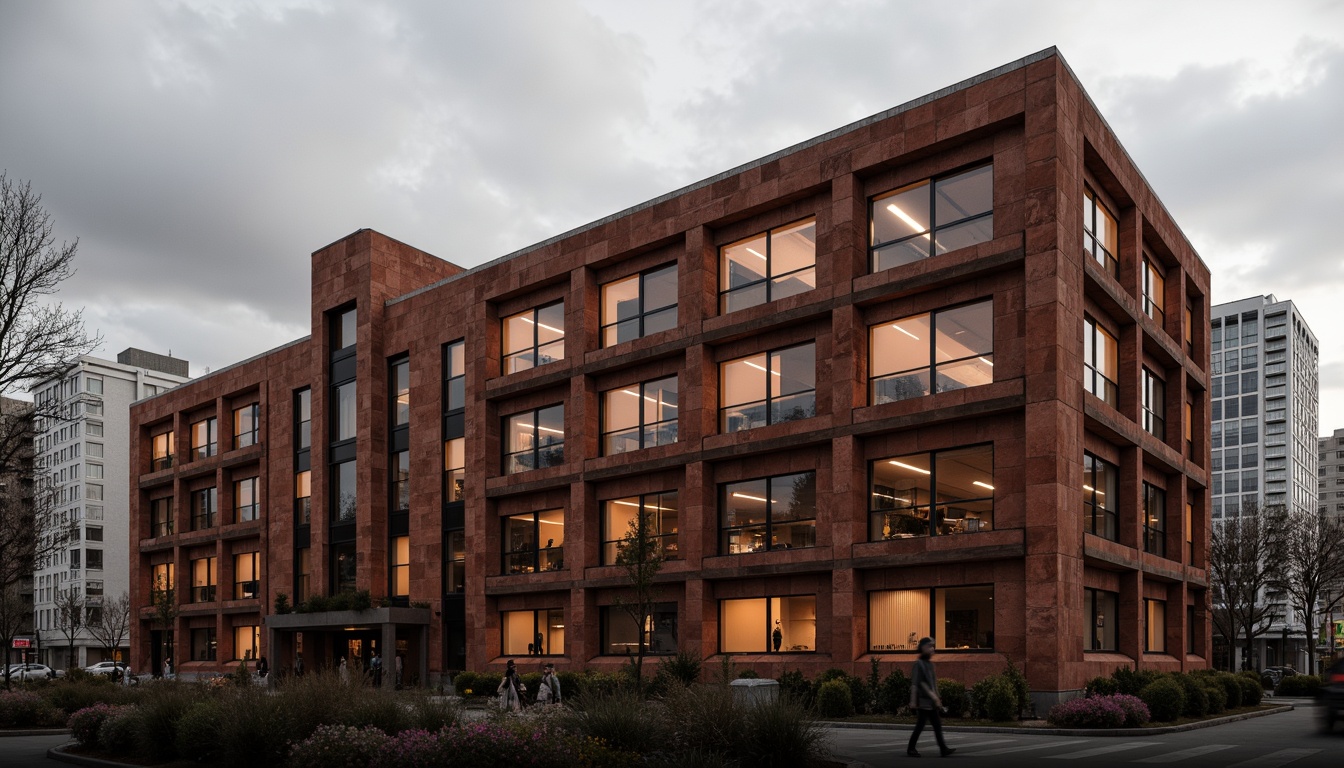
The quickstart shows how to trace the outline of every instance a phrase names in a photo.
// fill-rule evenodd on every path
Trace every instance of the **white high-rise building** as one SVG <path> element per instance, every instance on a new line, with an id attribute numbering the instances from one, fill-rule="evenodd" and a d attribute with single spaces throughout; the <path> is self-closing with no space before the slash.
<path id="1" fill-rule="evenodd" d="M 77 359 L 62 375 L 35 384 L 31 390 L 38 416 L 35 426 L 34 480 L 56 489 L 54 507 L 39 513 L 54 515 L 63 524 L 71 524 L 70 542 L 40 566 L 34 576 L 34 621 L 42 661 L 57 669 L 91 665 L 112 655 L 84 628 L 74 637 L 74 659 L 70 658 L 68 638 L 61 630 L 59 595 L 72 589 L 84 598 L 87 616 L 96 615 L 105 599 L 113 599 L 129 590 L 129 474 L 129 405 L 188 380 L 188 361 L 129 348 L 118 355 L 117 363 L 88 356 Z M 129 636 L 121 645 L 129 648 Z"/>
<path id="2" fill-rule="evenodd" d="M 1211 469 L 1214 521 L 1239 515 L 1247 501 L 1265 506 L 1281 506 L 1293 514 L 1315 514 L 1317 506 L 1319 351 L 1317 338 L 1293 303 L 1266 294 L 1211 307 Z M 1306 665 L 1302 621 L 1289 606 L 1279 603 L 1281 596 L 1267 595 L 1283 617 L 1257 643 L 1257 668 L 1285 664 L 1301 669 Z"/>

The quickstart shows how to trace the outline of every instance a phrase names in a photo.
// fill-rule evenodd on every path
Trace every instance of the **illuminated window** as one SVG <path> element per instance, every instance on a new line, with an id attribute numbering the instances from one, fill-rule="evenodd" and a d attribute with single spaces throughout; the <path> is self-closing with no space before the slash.
<path id="1" fill-rule="evenodd" d="M 678 433 L 678 384 L 676 375 L 665 378 L 617 388 L 603 393 L 602 406 L 603 455 L 613 455 L 677 442 Z"/>
<path id="2" fill-rule="evenodd" d="M 151 518 L 151 537 L 171 536 L 174 532 L 173 497 L 165 497 L 151 500 L 150 504 Z"/>
<path id="3" fill-rule="evenodd" d="M 639 651 L 640 633 L 637 622 L 625 606 L 604 606 L 600 608 L 601 620 L 601 654 L 606 655 L 634 655 Z M 677 653 L 677 615 L 676 602 L 653 604 L 651 613 L 644 618 L 643 639 L 646 655 L 670 655 Z"/>
<path id="4" fill-rule="evenodd" d="M 1146 367 L 1142 371 L 1143 427 L 1146 431 L 1161 440 L 1165 440 L 1165 382 Z"/>
<path id="5" fill-rule="evenodd" d="M 192 511 L 192 530 L 202 530 L 215 527 L 217 523 L 217 490 L 213 487 L 196 491 L 191 493 Z"/>
<path id="6" fill-rule="evenodd" d="M 551 608 L 535 610 L 507 611 L 501 613 L 502 654 L 507 656 L 528 655 L 564 655 L 565 626 L 564 608 Z"/>
<path id="7" fill-rule="evenodd" d="M 676 327 L 678 318 L 677 303 L 677 266 L 671 264 L 602 285 L 602 343 L 605 348 Z"/>
<path id="8" fill-rule="evenodd" d="M 1118 467 L 1089 453 L 1084 453 L 1083 462 L 1083 513 L 1086 532 L 1114 541 L 1118 540 L 1118 528 L 1117 505 L 1119 501 L 1119 476 Z"/>
<path id="9" fill-rule="evenodd" d="M 815 343 L 809 343 L 720 363 L 721 429 L 725 432 L 733 432 L 815 416 L 816 404 L 815 381 Z"/>
<path id="10" fill-rule="evenodd" d="M 511 516 L 503 518 L 503 573 L 507 575 L 559 570 L 563 568 L 564 512 L 561 508 Z"/>
<path id="11" fill-rule="evenodd" d="M 1085 186 L 1084 191 L 1085 196 L 1083 213 L 1084 227 L 1084 252 L 1100 264 L 1113 276 L 1118 276 L 1118 265 L 1115 255 L 1118 251 L 1118 228 L 1116 219 L 1105 206 L 1099 201 L 1091 188 Z"/>
<path id="12" fill-rule="evenodd" d="M 389 595 L 393 597 L 408 597 L 410 593 L 409 585 L 410 569 L 410 545 L 408 536 L 398 536 L 391 539 L 391 571 Z"/>
<path id="13" fill-rule="evenodd" d="M 258 478 L 253 477 L 235 481 L 233 485 L 234 522 L 245 522 L 259 519 L 260 508 L 258 488 Z"/>
<path id="14" fill-rule="evenodd" d="M 151 590 L 152 600 L 156 602 L 165 600 L 170 603 L 174 602 L 175 579 L 175 565 L 171 563 L 164 563 L 151 566 Z"/>
<path id="15" fill-rule="evenodd" d="M 1166 499 L 1164 490 L 1144 482 L 1143 489 L 1144 525 L 1143 530 L 1145 551 L 1165 558 L 1165 522 L 1166 514 L 1165 507 Z"/>
<path id="16" fill-rule="evenodd" d="M 559 404 L 505 417 L 505 448 L 504 475 L 531 470 L 562 465 L 564 461 L 564 404 Z"/>
<path id="17" fill-rule="evenodd" d="M 244 406 L 233 411 L 234 449 L 247 447 L 257 444 L 259 439 L 259 405 L 254 403 Z"/>
<path id="18" fill-rule="evenodd" d="M 523 312 L 506 318 L 503 322 L 503 370 L 505 374 L 511 374 L 563 359 L 565 355 L 564 340 L 564 301 L 555 303 Z"/>
<path id="19" fill-rule="evenodd" d="M 869 651 L 918 652 L 918 642 L 925 637 L 934 637 L 938 650 L 992 650 L 994 646 L 994 586 L 967 586 L 969 587 L 873 591 L 869 593 Z"/>
<path id="20" fill-rule="evenodd" d="M 216 601 L 216 557 L 209 557 L 191 560 L 192 574 L 192 602 L 196 603 Z"/>
<path id="21" fill-rule="evenodd" d="M 1118 344 L 1114 336 L 1090 317 L 1084 317 L 1084 370 L 1083 377 L 1084 389 L 1114 407 L 1118 405 Z"/>
<path id="22" fill-rule="evenodd" d="M 1146 628 L 1145 639 L 1145 652 L 1154 653 L 1165 653 L 1166 649 L 1165 639 L 1166 623 L 1166 601 L 1154 599 L 1145 599 Z"/>
<path id="23" fill-rule="evenodd" d="M 993 236 L 993 165 L 986 165 L 931 181 L 927 180 L 877 196 L 870 203 L 870 247 L 872 272 L 877 272 L 990 240 Z"/>
<path id="24" fill-rule="evenodd" d="M 720 653 L 757 653 L 812 652 L 816 650 L 817 611 L 815 595 L 720 600 Z"/>
<path id="25" fill-rule="evenodd" d="M 234 573 L 235 585 L 233 599 L 237 600 L 258 598 L 260 594 L 259 580 L 260 576 L 259 553 L 255 552 L 234 555 Z"/>
<path id="26" fill-rule="evenodd" d="M 394 427 L 409 424 L 410 404 L 409 359 L 401 358 L 391 364 L 389 374 L 390 399 L 392 406 L 392 423 Z"/>
<path id="27" fill-rule="evenodd" d="M 308 469 L 295 474 L 295 511 L 297 523 L 301 525 L 309 525 L 311 521 L 311 473 Z"/>
<path id="28" fill-rule="evenodd" d="M 874 405 L 991 383 L 993 379 L 993 301 L 983 301 L 975 304 L 913 316 L 892 322 L 875 325 L 870 328 L 870 403 Z"/>
<path id="29" fill-rule="evenodd" d="M 920 536 L 971 533 L 991 530 L 993 526 L 993 448 L 991 444 L 929 453 L 913 454 L 877 460 L 871 463 L 870 514 L 870 541 Z"/>
<path id="30" fill-rule="evenodd" d="M 445 441 L 444 446 L 444 467 L 445 501 L 450 502 L 464 501 L 465 479 L 465 438 L 458 437 Z"/>
<path id="31" fill-rule="evenodd" d="M 170 431 L 152 436 L 152 458 L 151 471 L 157 471 L 172 467 L 174 459 L 174 433 Z"/>
<path id="32" fill-rule="evenodd" d="M 1159 324 L 1164 323 L 1164 305 L 1165 283 L 1162 273 L 1155 266 L 1149 257 L 1145 257 L 1143 261 L 1143 312 Z"/>
<path id="33" fill-rule="evenodd" d="M 198 460 L 214 456 L 218 451 L 217 434 L 217 420 L 212 417 L 193 423 L 191 428 L 193 460 Z"/>
<path id="34" fill-rule="evenodd" d="M 1085 591 L 1084 628 L 1084 650 L 1095 651 L 1116 651 L 1118 647 L 1118 613 L 1119 597 L 1118 593 L 1088 588 Z"/>
<path id="35" fill-rule="evenodd" d="M 679 514 L 678 495 L 676 491 L 663 492 L 606 501 L 603 508 L 602 553 L 602 565 L 615 565 L 623 543 L 632 535 L 643 535 L 650 540 L 655 551 L 660 551 L 665 559 L 676 559 L 680 558 L 678 537 L 679 527 Z"/>
<path id="36" fill-rule="evenodd" d="M 772 550 L 810 547 L 816 545 L 816 472 L 803 472 L 723 485 L 720 550 L 721 554 L 740 554 Z"/>
<path id="37" fill-rule="evenodd" d="M 816 288 L 815 268 L 816 254 L 816 219 L 808 218 L 720 247 L 720 311 L 724 314 L 802 293 Z"/>
<path id="38" fill-rule="evenodd" d="M 234 654 L 235 660 L 248 661 L 259 659 L 260 637 L 260 625 L 244 625 L 234 627 Z"/>

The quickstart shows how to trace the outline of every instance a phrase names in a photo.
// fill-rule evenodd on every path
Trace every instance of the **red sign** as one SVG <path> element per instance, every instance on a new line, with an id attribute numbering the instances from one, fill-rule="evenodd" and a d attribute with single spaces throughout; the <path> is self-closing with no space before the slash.
<path id="1" fill-rule="evenodd" d="M 28 638 L 14 638 L 12 641 L 12 648 L 17 649 L 26 649 L 32 647 L 32 641 Z"/>

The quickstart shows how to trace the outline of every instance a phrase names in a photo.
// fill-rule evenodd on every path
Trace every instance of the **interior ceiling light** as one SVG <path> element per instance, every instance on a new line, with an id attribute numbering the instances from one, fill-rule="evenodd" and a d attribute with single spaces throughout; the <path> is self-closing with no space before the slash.
<path id="1" fill-rule="evenodd" d="M 920 473 L 926 475 L 930 475 L 931 471 L 907 464 L 894 460 L 889 460 L 889 464 L 890 464 Z"/>

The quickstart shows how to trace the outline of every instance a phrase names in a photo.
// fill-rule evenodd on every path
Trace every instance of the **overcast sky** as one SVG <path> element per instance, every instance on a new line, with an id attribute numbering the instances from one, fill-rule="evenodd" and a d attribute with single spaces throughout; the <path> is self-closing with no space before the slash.
<path id="1" fill-rule="evenodd" d="M 1321 433 L 1344 426 L 1344 256 L 1338 232 L 1344 211 L 1344 2 L 1263 3 L 1050 3 L 702 2 L 375 3 L 313 0 L 88 2 L 3 0 L 0 4 L 0 168 L 40 190 L 63 239 L 79 238 L 78 273 L 62 293 L 106 339 L 106 357 L 130 345 L 188 358 L 196 376 L 308 333 L 309 253 L 361 227 L 373 228 L 463 266 L 471 266 L 1053 45 L 1058 47 L 1213 272 L 1215 303 L 1267 292 L 1297 301 L 1321 342 Z"/>

